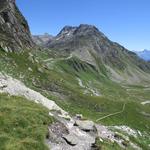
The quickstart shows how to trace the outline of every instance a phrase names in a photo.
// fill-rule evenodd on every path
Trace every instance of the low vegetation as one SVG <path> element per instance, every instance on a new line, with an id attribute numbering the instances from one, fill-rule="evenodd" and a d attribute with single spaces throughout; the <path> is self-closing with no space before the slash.
<path id="1" fill-rule="evenodd" d="M 48 149 L 45 143 L 46 136 L 48 132 L 48 125 L 49 125 L 55 120 L 48 115 L 49 111 L 45 108 L 38 104 L 36 104 L 25 99 L 21 97 L 10 96 L 5 94 L 0 94 L 0 149 L 3 150 L 24 150 L 28 149 L 33 150 L 46 150 Z"/>
<path id="2" fill-rule="evenodd" d="M 123 85 L 110 81 L 109 77 L 105 76 L 105 69 L 103 74 L 99 74 L 99 72 L 94 67 L 89 64 L 83 62 L 74 57 L 68 60 L 62 59 L 57 58 L 54 52 L 36 51 L 38 52 L 26 52 L 19 54 L 12 53 L 8 53 L 0 52 L 0 71 L 8 74 L 24 82 L 26 85 L 35 90 L 38 91 L 50 99 L 52 99 L 60 106 L 67 111 L 72 115 L 79 114 L 83 114 L 84 117 L 95 121 L 99 118 L 103 117 L 110 114 L 121 111 L 124 104 L 126 103 L 126 107 L 122 113 L 103 119 L 97 122 L 108 126 L 119 125 L 125 125 L 138 131 L 139 130 L 146 138 L 150 137 L 149 133 L 150 129 L 150 122 L 149 117 L 144 115 L 143 112 L 150 114 L 149 105 L 141 105 L 141 102 L 147 100 L 149 97 L 149 87 L 145 87 L 144 84 L 142 86 L 136 85 Z M 148 142 L 150 141 L 145 142 L 145 137 L 140 138 L 140 144 L 138 139 L 133 140 L 140 146 L 144 148 L 148 148 Z M 98 96 L 94 95 L 90 92 L 84 93 L 90 88 L 96 90 L 101 94 Z M 81 80 L 83 85 L 87 88 L 81 87 L 77 79 Z M 8 99 L 8 96 L 2 96 L 4 97 Z M 16 108 L 20 106 L 19 102 Z M 48 60 L 50 56 L 52 59 Z M 45 113 L 46 115 L 49 113 Z M 8 114 L 11 116 L 12 114 Z"/>

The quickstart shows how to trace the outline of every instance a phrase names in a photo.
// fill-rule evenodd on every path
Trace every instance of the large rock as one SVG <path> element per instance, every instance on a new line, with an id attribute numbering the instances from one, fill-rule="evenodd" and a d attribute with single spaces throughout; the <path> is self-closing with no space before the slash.
<path id="1" fill-rule="evenodd" d="M 15 3 L 15 0 L 0 0 L 0 49 L 2 49 L 6 51 L 20 51 L 24 49 L 28 49 L 33 47 L 34 45 L 31 36 L 28 24 L 27 22 L 19 10 Z"/>
<path id="2" fill-rule="evenodd" d="M 75 119 L 67 120 L 63 118 L 62 118 L 56 113 L 54 113 L 54 118 L 60 122 L 60 124 L 63 124 L 63 126 L 62 125 L 58 125 L 54 124 L 54 126 L 50 126 L 49 130 L 50 132 L 50 136 L 48 141 L 47 142 L 47 143 L 50 147 L 51 150 L 91 150 L 93 145 L 94 143 L 95 145 L 95 139 L 97 135 L 98 134 L 93 134 L 90 132 L 86 132 L 82 130 L 77 126 L 74 126 L 75 121 L 73 120 Z M 66 128 L 62 127 L 64 126 L 66 126 Z M 67 131 L 66 133 L 66 129 L 67 127 Z M 53 140 L 54 139 L 56 140 Z"/>
<path id="3" fill-rule="evenodd" d="M 79 139 L 73 134 L 70 134 L 65 136 L 64 135 L 64 140 L 65 138 L 66 142 L 72 146 L 74 146 L 78 144 L 79 143 Z"/>
<path id="4" fill-rule="evenodd" d="M 75 125 L 79 127 L 81 130 L 88 131 L 94 131 L 94 122 L 92 121 L 86 120 L 82 121 L 84 120 L 76 120 Z"/>

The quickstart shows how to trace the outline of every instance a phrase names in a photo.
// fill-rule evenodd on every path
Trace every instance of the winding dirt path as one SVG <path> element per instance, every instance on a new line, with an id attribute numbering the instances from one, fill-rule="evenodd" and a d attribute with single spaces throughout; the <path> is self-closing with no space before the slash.
<path id="1" fill-rule="evenodd" d="M 54 61 L 67 60 L 71 59 L 73 56 L 71 53 L 68 57 L 64 58 L 57 58 L 55 59 L 51 58 L 44 60 L 43 61 L 43 62 Z"/>
<path id="2" fill-rule="evenodd" d="M 119 114 L 123 113 L 125 109 L 126 103 L 124 103 L 124 104 L 121 111 L 113 113 L 110 114 L 100 118 L 95 121 L 97 122 L 106 118 L 109 117 Z"/>

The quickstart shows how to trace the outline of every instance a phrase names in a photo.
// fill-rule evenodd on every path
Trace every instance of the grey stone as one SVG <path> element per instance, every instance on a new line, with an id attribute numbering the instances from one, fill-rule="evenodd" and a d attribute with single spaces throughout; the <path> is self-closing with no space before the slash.
<path id="1" fill-rule="evenodd" d="M 69 145 L 74 146 L 78 144 L 79 143 L 79 139 L 75 136 L 77 135 L 71 134 L 64 136 L 63 137 Z"/>
<path id="2" fill-rule="evenodd" d="M 93 121 L 85 120 L 76 120 L 75 125 L 79 127 L 81 129 L 85 131 L 94 131 L 94 122 Z"/>

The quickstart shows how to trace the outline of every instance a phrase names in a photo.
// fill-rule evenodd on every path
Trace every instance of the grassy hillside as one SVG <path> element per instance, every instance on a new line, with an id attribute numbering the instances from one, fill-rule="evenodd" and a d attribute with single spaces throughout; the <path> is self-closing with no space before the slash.
<path id="1" fill-rule="evenodd" d="M 143 116 L 138 112 L 144 110 L 148 112 L 149 112 L 149 106 L 147 105 L 144 106 L 140 104 L 142 101 L 147 100 L 150 96 L 149 91 L 149 87 L 145 87 L 143 83 L 143 85 L 136 85 L 118 84 L 109 80 L 109 77 L 105 76 L 103 75 L 105 74 L 99 74 L 99 72 L 92 66 L 79 60 L 76 58 L 72 58 L 68 60 L 61 60 L 56 58 L 56 59 L 45 62 L 44 62 L 47 66 L 51 72 L 55 70 L 55 72 L 59 74 L 62 82 L 61 84 L 63 85 L 66 90 L 70 92 L 69 98 L 65 100 L 66 104 L 65 102 L 60 100 L 61 105 L 67 105 L 68 109 L 71 109 L 71 112 L 75 111 L 76 112 L 80 111 L 85 114 L 87 111 L 88 115 L 93 111 L 92 115 L 91 113 L 91 118 L 95 118 L 95 120 L 98 116 L 102 116 L 109 113 L 117 111 L 121 109 L 124 103 L 126 103 L 126 108 L 125 113 L 122 114 L 126 116 L 127 116 L 127 118 L 123 121 L 121 120 L 123 120 L 122 116 L 118 117 L 117 115 L 115 119 L 113 119 L 112 124 L 114 121 L 114 124 L 118 122 L 119 124 L 119 119 L 120 117 L 120 122 L 128 124 L 128 117 L 126 112 L 128 112 L 129 116 L 133 117 L 131 120 L 135 118 L 135 115 L 138 116 L 137 119 L 142 120 L 140 119 L 145 120 L 145 122 L 143 121 L 143 127 L 141 124 L 141 130 L 142 128 L 147 129 L 144 127 L 146 122 L 147 123 L 149 123 L 149 118 L 147 118 Z M 90 86 L 98 90 L 101 94 L 102 95 L 98 97 L 96 96 L 91 96 L 91 93 L 87 94 L 83 94 L 85 89 L 78 84 L 77 78 L 81 79 L 84 85 L 88 87 L 90 82 L 92 83 Z M 139 122 L 137 121 L 137 123 L 132 125 L 135 127 Z M 129 125 L 131 124 L 133 123 L 129 123 Z M 53 61 L 56 60 L 56 62 Z M 53 63 L 53 68 L 52 66 Z M 106 122 L 108 121 L 103 121 Z"/>
<path id="2" fill-rule="evenodd" d="M 126 104 L 125 109 L 121 113 L 107 117 L 97 122 L 108 126 L 119 125 L 126 125 L 136 130 L 138 130 L 142 133 L 142 137 L 135 138 L 131 137 L 132 140 L 137 142 L 139 146 L 148 149 L 149 138 L 150 128 L 150 123 L 149 116 L 145 115 L 150 113 L 150 108 L 149 104 L 143 105 L 140 103 L 149 99 L 150 95 L 150 87 L 144 85 L 135 85 L 119 84 L 110 80 L 105 69 L 102 69 L 101 72 L 91 65 L 84 62 L 75 57 L 65 60 L 66 56 L 60 56 L 52 51 L 49 54 L 45 51 L 31 51 L 18 54 L 12 53 L 8 53 L 0 52 L 0 71 L 5 72 L 10 75 L 24 82 L 25 84 L 53 100 L 72 115 L 78 114 L 82 113 L 84 117 L 95 121 L 100 118 L 113 113 L 119 112 L 123 109 L 123 105 Z"/>
<path id="3" fill-rule="evenodd" d="M 3 150 L 28 150 L 26 149 L 35 150 L 48 150 L 47 146 L 45 144 L 45 139 L 48 132 L 48 125 L 52 123 L 54 120 L 48 115 L 49 111 L 45 108 L 39 105 L 29 101 L 21 97 L 9 96 L 5 94 L 0 94 L 0 149 Z"/>
<path id="4" fill-rule="evenodd" d="M 109 126 L 120 125 L 125 125 L 131 127 L 131 128 L 141 132 L 143 136 L 136 139 L 131 137 L 132 140 L 137 142 L 139 146 L 143 147 L 144 149 L 148 149 L 150 127 L 149 128 L 150 123 L 149 116 L 143 114 L 150 114 L 150 108 L 149 104 L 147 105 L 142 105 L 141 102 L 148 100 L 150 96 L 150 87 L 144 85 L 144 84 L 140 85 L 136 85 L 120 84 L 114 82 L 110 80 L 108 76 L 105 76 L 106 70 L 104 69 L 101 73 L 92 66 L 74 57 L 69 59 L 61 59 L 57 58 L 46 61 L 43 62 L 52 73 L 55 69 L 55 73 L 59 76 L 61 82 L 59 82 L 61 86 L 59 87 L 63 87 L 63 91 L 61 91 L 61 96 L 57 96 L 57 93 L 53 94 L 53 97 L 58 104 L 73 115 L 81 113 L 87 118 L 96 121 L 97 119 L 105 116 L 111 114 L 121 111 L 125 104 L 125 109 L 120 113 L 106 118 L 99 121 L 98 123 L 104 124 Z M 96 91 L 101 94 L 98 96 L 93 95 L 89 88 Z M 78 80 L 80 79 L 83 85 L 81 86 Z M 86 90 L 90 90 L 89 91 L 85 93 Z M 49 58 L 43 58 L 46 60 Z M 60 92 L 56 90 L 55 92 Z"/>

